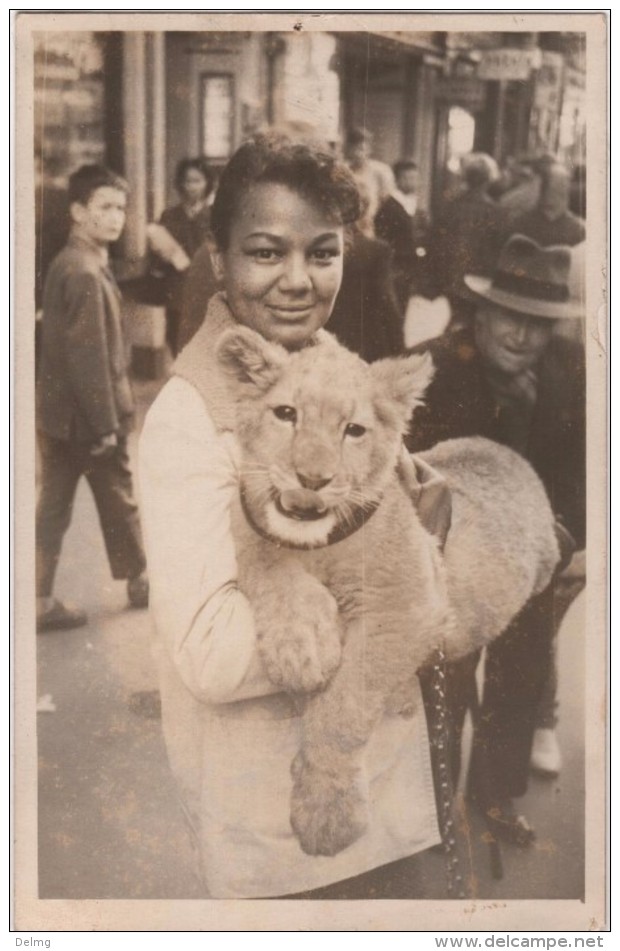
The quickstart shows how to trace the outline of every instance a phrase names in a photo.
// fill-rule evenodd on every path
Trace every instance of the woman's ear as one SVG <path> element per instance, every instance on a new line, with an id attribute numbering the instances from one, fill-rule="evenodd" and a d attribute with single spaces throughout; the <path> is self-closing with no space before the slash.
<path id="1" fill-rule="evenodd" d="M 72 221 L 76 224 L 82 224 L 86 216 L 87 212 L 86 206 L 76 201 L 70 204 L 70 216 Z"/>
<path id="2" fill-rule="evenodd" d="M 288 358 L 287 351 L 279 345 L 267 341 L 258 333 L 246 327 L 239 327 L 225 332 L 219 339 L 216 346 L 216 357 L 227 373 L 243 386 L 245 392 L 248 386 L 262 393 L 271 388 L 277 381 Z"/>

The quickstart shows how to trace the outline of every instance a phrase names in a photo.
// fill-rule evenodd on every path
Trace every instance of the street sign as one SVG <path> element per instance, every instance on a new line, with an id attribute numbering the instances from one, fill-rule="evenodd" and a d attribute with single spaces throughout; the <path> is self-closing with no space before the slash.
<path id="1" fill-rule="evenodd" d="M 502 48 L 482 52 L 477 74 L 481 80 L 528 80 L 532 68 L 536 68 L 540 61 L 540 50 L 536 48 L 530 49 Z"/>

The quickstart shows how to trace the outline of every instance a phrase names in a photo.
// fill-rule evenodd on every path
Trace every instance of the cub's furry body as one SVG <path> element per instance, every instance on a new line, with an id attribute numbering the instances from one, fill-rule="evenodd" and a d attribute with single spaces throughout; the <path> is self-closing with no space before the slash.
<path id="1" fill-rule="evenodd" d="M 443 554 L 421 523 L 398 470 L 403 433 L 432 376 L 431 361 L 418 357 L 387 360 L 368 366 L 325 334 L 316 346 L 291 354 L 244 327 L 223 335 L 217 350 L 237 398 L 238 434 L 242 450 L 241 497 L 233 512 L 233 528 L 239 560 L 239 584 L 252 603 L 260 652 L 267 673 L 278 687 L 303 698 L 301 748 L 292 766 L 291 824 L 303 849 L 310 854 L 336 854 L 363 834 L 368 819 L 363 752 L 376 721 L 383 715 L 412 715 L 413 678 L 439 645 L 453 659 L 497 638 L 529 599 L 548 585 L 559 558 L 550 507 L 541 483 L 529 465 L 513 451 L 481 438 L 452 440 L 420 455 L 443 475 L 452 493 L 452 524 Z"/>

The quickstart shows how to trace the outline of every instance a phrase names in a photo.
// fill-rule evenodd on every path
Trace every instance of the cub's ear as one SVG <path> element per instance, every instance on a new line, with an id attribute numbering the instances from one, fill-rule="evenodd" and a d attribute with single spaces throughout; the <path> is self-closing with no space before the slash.
<path id="1" fill-rule="evenodd" d="M 246 327 L 241 327 L 225 331 L 216 343 L 216 356 L 223 369 L 233 378 L 245 386 L 252 386 L 263 392 L 271 388 L 277 381 L 288 358 L 287 352 L 283 347 L 265 340 L 260 334 Z"/>
<path id="2" fill-rule="evenodd" d="M 370 371 L 377 385 L 376 390 L 375 407 L 380 417 L 392 425 L 406 426 L 414 408 L 422 403 L 424 395 L 433 378 L 435 370 L 431 355 L 427 352 L 420 355 L 410 355 L 406 357 L 384 359 L 371 364 Z"/>

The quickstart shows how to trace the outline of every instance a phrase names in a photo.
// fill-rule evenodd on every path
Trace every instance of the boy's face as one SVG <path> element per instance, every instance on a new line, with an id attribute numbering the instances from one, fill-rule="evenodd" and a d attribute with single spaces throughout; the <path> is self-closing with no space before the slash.
<path id="1" fill-rule="evenodd" d="M 124 191 L 111 187 L 106 186 L 95 189 L 86 206 L 74 201 L 71 207 L 71 212 L 73 219 L 79 226 L 85 237 L 100 245 L 105 246 L 117 240 L 121 235 L 125 222 L 127 197 Z"/>

